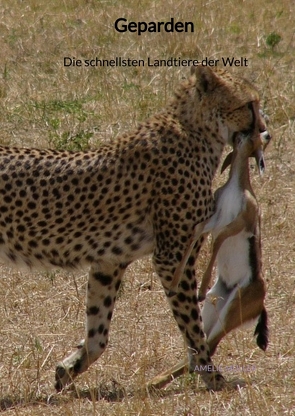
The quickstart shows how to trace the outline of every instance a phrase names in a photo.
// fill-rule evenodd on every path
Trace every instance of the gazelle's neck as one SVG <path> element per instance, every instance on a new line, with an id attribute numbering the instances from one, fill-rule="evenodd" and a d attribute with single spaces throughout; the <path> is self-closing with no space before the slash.
<path id="1" fill-rule="evenodd" d="M 238 186 L 242 189 L 247 189 L 245 188 L 251 189 L 249 170 L 249 152 L 246 152 L 245 149 L 238 149 L 238 148 L 234 150 L 233 157 L 230 169 L 230 174 L 229 176 L 230 180 L 236 181 Z"/>

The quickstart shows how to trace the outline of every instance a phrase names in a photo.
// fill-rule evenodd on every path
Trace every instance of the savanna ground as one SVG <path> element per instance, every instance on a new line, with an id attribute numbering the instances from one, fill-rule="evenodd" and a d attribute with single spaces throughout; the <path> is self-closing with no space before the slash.
<path id="1" fill-rule="evenodd" d="M 55 395 L 53 384 L 55 364 L 72 350 L 84 335 L 84 300 L 87 271 L 70 275 L 60 271 L 31 273 L 1 267 L 0 300 L 1 337 L 0 356 L 0 409 L 8 415 L 231 415 L 295 415 L 295 349 L 294 345 L 295 303 L 294 269 L 295 167 L 294 155 L 295 125 L 295 75 L 294 2 L 290 0 L 274 1 L 194 1 L 94 1 L 2 0 L 0 14 L 0 98 L 1 144 L 75 149 L 97 147 L 119 135 L 164 106 L 178 81 L 190 71 L 186 68 L 120 67 L 106 68 L 64 68 L 63 56 L 87 59 L 98 57 L 108 59 L 118 56 L 136 59 L 179 57 L 201 59 L 208 57 L 246 57 L 250 66 L 231 69 L 254 81 L 260 90 L 262 106 L 270 117 L 269 129 L 274 137 L 266 153 L 267 171 L 261 180 L 253 168 L 253 185 L 262 209 L 262 232 L 264 272 L 268 290 L 266 304 L 269 312 L 270 344 L 265 354 L 257 348 L 252 336 L 253 328 L 236 332 L 222 341 L 214 357 L 214 365 L 246 367 L 251 368 L 248 372 L 228 370 L 223 373 L 229 379 L 237 376 L 248 381 L 247 387 L 234 392 L 208 393 L 198 377 L 183 377 L 158 394 L 150 394 L 143 389 L 147 380 L 177 362 L 184 355 L 184 345 L 148 258 L 130 266 L 117 302 L 107 351 L 89 371 L 78 378 L 73 391 Z M 119 16 L 135 21 L 165 21 L 173 17 L 177 20 L 195 22 L 195 34 L 145 34 L 117 33 L 112 25 Z M 200 255 L 197 265 L 200 274 L 206 263 L 207 244 Z M 215 186 L 224 181 L 225 177 L 217 178 Z"/>

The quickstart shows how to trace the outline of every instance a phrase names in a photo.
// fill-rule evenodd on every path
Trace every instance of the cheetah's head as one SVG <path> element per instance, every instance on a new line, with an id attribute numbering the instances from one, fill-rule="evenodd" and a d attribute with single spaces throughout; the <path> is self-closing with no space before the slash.
<path id="1" fill-rule="evenodd" d="M 192 78 L 195 83 L 195 87 L 200 100 L 199 110 L 203 120 L 211 130 L 214 122 L 219 135 L 225 143 L 233 144 L 233 137 L 238 133 L 257 136 L 266 131 L 266 126 L 265 121 L 259 110 L 259 95 L 257 89 L 247 80 L 230 73 L 224 69 L 217 68 L 213 70 L 209 67 L 203 67 L 199 66 L 192 69 Z"/>

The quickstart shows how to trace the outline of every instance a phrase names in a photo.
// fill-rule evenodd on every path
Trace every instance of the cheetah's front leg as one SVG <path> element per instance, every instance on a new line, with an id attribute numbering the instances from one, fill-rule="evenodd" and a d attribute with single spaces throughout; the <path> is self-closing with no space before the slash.
<path id="1" fill-rule="evenodd" d="M 97 266 L 92 266 L 90 271 L 87 291 L 86 308 L 87 319 L 86 326 L 86 337 L 85 341 L 80 348 L 57 365 L 55 378 L 56 382 L 55 386 L 58 391 L 62 390 L 69 383 L 79 374 L 84 372 L 104 351 L 108 342 L 108 334 L 117 292 L 119 288 L 126 266 L 124 265 L 116 267 L 108 263 L 101 263 Z"/>
<path id="2" fill-rule="evenodd" d="M 225 380 L 219 371 L 217 371 L 212 362 L 210 357 L 210 353 L 203 327 L 202 319 L 196 293 L 197 287 L 194 268 L 195 249 L 193 254 L 189 259 L 180 282 L 177 295 L 173 297 L 169 297 L 169 289 L 173 274 L 178 262 L 176 256 L 174 263 L 171 259 L 171 253 L 155 253 L 154 258 L 155 267 L 164 287 L 174 316 L 185 340 L 188 350 L 189 372 L 199 372 L 209 390 L 220 390 L 224 388 L 226 384 Z"/>

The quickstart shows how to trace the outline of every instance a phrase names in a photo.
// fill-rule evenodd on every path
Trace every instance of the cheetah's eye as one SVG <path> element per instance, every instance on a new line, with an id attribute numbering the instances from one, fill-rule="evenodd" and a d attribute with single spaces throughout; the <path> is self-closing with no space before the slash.
<path id="1" fill-rule="evenodd" d="M 254 110 L 253 103 L 252 101 L 248 103 L 247 104 L 247 109 L 250 110 L 249 119 L 248 125 L 247 127 L 243 129 L 242 133 L 247 135 L 252 133 L 254 131 L 256 122 L 255 112 Z"/>

